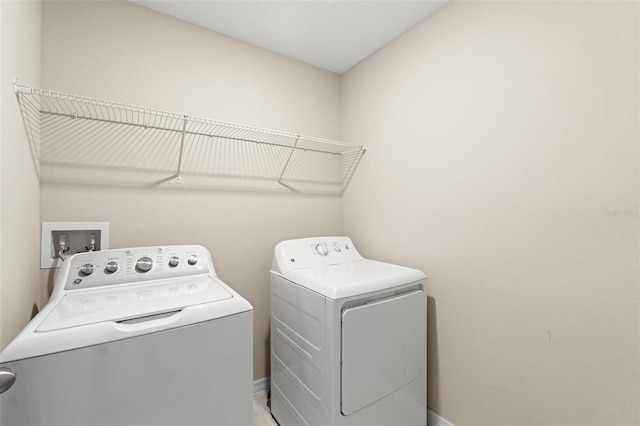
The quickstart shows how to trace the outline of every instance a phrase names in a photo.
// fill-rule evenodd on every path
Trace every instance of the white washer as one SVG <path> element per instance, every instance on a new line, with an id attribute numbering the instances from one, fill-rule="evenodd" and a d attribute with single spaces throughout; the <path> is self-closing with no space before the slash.
<path id="1" fill-rule="evenodd" d="M 271 413 L 281 426 L 304 425 L 425 425 L 427 416 L 426 395 L 426 299 L 422 282 L 427 277 L 417 270 L 365 259 L 357 251 L 348 237 L 319 237 L 284 241 L 276 245 L 271 274 Z"/>
<path id="2" fill-rule="evenodd" d="M 0 425 L 249 425 L 252 420 L 252 306 L 217 277 L 209 252 L 203 246 L 163 246 L 111 250 L 83 253 L 68 258 L 58 270 L 51 300 L 0 355 L 0 382 L 5 391 L 0 397 Z"/>

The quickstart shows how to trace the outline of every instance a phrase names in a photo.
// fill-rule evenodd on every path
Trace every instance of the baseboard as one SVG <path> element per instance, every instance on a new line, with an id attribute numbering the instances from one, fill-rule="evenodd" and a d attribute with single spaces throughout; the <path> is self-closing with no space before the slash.
<path id="1" fill-rule="evenodd" d="M 255 380 L 253 383 L 253 394 L 255 394 L 264 391 L 268 391 L 270 387 L 270 377 L 263 377 L 263 378 Z"/>
<path id="2" fill-rule="evenodd" d="M 452 423 L 443 417 L 440 416 L 436 413 L 430 409 L 427 409 L 427 425 L 430 426 L 454 426 L 453 423 Z"/>

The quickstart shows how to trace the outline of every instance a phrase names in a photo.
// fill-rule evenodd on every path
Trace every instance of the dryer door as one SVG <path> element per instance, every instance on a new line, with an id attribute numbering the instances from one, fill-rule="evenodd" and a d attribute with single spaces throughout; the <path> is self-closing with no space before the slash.
<path id="1" fill-rule="evenodd" d="M 426 301 L 424 292 L 420 290 L 344 310 L 342 314 L 342 361 L 341 382 L 342 386 L 341 405 L 342 414 L 349 415 L 395 392 L 422 375 L 426 375 Z"/>

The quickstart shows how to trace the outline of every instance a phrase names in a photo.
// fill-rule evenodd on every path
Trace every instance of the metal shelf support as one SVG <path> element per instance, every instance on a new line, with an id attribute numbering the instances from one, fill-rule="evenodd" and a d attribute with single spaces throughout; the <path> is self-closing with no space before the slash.
<path id="1" fill-rule="evenodd" d="M 282 179 L 287 168 L 296 149 L 300 136 L 301 135 L 297 135 L 296 139 L 289 153 L 289 154 L 278 179 L 278 185 L 282 185 Z"/>
<path id="2" fill-rule="evenodd" d="M 181 136 L 180 148 L 178 162 L 176 178 L 176 182 L 179 183 L 181 182 L 181 172 L 182 162 L 186 132 L 188 117 L 187 115 L 184 115 L 184 117 Z"/>

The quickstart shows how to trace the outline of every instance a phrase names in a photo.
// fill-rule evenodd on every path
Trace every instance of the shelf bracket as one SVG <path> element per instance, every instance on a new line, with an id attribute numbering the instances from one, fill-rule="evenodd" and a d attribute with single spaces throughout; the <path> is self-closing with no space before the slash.
<path id="1" fill-rule="evenodd" d="M 296 139 L 292 147 L 286 162 L 278 179 L 278 185 L 283 185 L 282 180 L 282 179 L 291 159 L 293 154 L 294 153 L 301 135 L 296 135 Z"/>
<path id="2" fill-rule="evenodd" d="M 176 178 L 176 182 L 179 183 L 181 182 L 181 170 L 183 154 L 185 138 L 186 134 L 186 128 L 188 120 L 188 116 L 184 115 L 181 137 L 179 156 L 177 170 Z"/>
<path id="3" fill-rule="evenodd" d="M 19 84 L 18 79 L 14 79 L 13 83 L 14 91 L 15 95 L 22 94 L 32 94 L 32 90 L 30 87 L 22 85 Z"/>
<path id="4" fill-rule="evenodd" d="M 36 127 L 39 129 L 39 124 L 33 123 L 31 122 L 27 113 L 26 112 L 26 108 L 24 104 L 24 100 L 22 95 L 30 95 L 34 92 L 30 87 L 19 84 L 18 79 L 13 79 L 13 86 L 17 101 L 20 107 L 21 116 L 23 121 L 28 142 L 35 173 L 40 180 L 40 162 L 39 143 L 33 133 L 33 128 Z"/>

